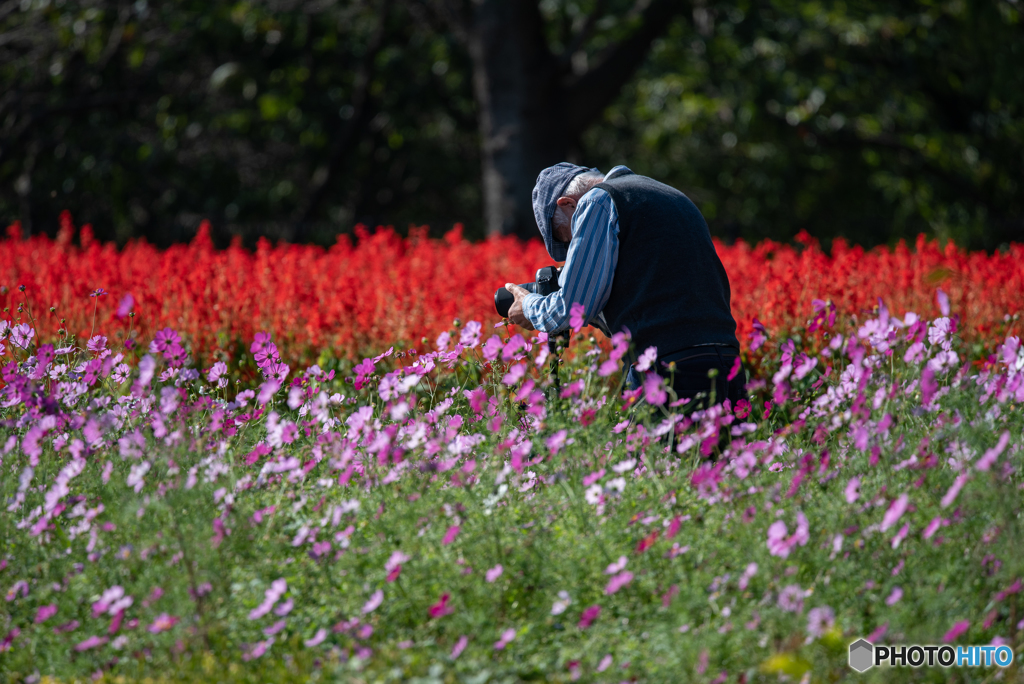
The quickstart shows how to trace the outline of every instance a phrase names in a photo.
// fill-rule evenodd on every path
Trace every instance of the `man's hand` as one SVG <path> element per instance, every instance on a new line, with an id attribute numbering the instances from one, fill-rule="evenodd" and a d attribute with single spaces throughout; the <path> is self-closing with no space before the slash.
<path id="1" fill-rule="evenodd" d="M 505 289 L 514 296 L 514 301 L 509 310 L 508 318 L 514 324 L 529 330 L 535 330 L 533 325 L 523 312 L 523 300 L 529 293 L 525 288 L 513 283 L 506 283 Z"/>

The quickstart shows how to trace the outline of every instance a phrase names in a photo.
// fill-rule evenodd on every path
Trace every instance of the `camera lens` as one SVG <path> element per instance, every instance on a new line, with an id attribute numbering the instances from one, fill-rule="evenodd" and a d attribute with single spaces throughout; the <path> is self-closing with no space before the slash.
<path id="1" fill-rule="evenodd" d="M 503 287 L 496 290 L 494 298 L 495 308 L 498 314 L 503 318 L 508 318 L 509 310 L 514 301 L 514 296 Z"/>

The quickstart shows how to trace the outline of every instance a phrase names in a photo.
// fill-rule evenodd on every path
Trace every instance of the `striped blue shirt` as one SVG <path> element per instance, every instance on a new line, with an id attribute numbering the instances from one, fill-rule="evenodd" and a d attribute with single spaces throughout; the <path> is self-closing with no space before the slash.
<path id="1" fill-rule="evenodd" d="M 572 236 L 567 256 L 559 280 L 560 289 L 547 296 L 528 294 L 523 301 L 523 312 L 537 330 L 551 333 L 560 332 L 568 328 L 571 308 L 574 303 L 584 305 L 584 323 L 589 324 L 601 313 L 609 298 L 618 257 L 618 241 L 619 225 L 617 212 L 611 196 L 601 188 L 593 188 L 581 197 L 572 218 L 571 227 Z M 614 167 L 605 177 L 605 181 L 630 169 L 622 165 Z"/>

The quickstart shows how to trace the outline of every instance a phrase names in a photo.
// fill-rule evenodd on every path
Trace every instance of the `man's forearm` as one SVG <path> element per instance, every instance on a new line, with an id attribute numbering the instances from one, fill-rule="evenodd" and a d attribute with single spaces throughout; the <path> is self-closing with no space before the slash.
<path id="1" fill-rule="evenodd" d="M 559 290 L 545 297 L 537 294 L 530 294 L 523 301 L 523 312 L 538 331 L 553 333 L 559 332 L 568 327 L 569 319 L 569 311 L 560 298 L 561 291 Z"/>

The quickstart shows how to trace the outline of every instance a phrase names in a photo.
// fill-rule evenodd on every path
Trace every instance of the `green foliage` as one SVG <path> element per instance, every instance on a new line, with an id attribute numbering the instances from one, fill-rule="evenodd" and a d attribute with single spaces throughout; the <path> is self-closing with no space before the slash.
<path id="1" fill-rule="evenodd" d="M 214 3 L 180 0 L 124 4 L 100 0 L 34 1 L 0 10 L 0 79 L 4 92 L 0 104 L 0 220 L 21 219 L 27 229 L 54 230 L 58 209 L 69 208 L 79 220 L 94 223 L 98 237 L 122 241 L 141 234 L 161 244 L 191 237 L 202 218 L 211 218 L 218 241 L 235 234 L 251 241 L 260 235 L 329 241 L 356 221 L 409 223 L 431 221 L 443 224 L 480 214 L 478 190 L 468 186 L 451 195 L 452 179 L 473 177 L 476 161 L 472 114 L 461 103 L 470 102 L 469 80 L 459 54 L 450 54 L 448 37 L 433 34 L 400 7 L 384 12 L 385 3 Z M 310 208 L 311 188 L 322 182 L 328 191 Z"/>
<path id="2" fill-rule="evenodd" d="M 212 218 L 218 240 L 262 235 L 328 242 L 355 223 L 434 224 L 439 230 L 463 220 L 471 236 L 482 235 L 478 111 L 466 38 L 435 21 L 419 2 L 308 3 L 79 0 L 27 0 L 0 8 L 0 220 L 53 232 L 59 207 L 94 225 L 100 238 L 146 237 L 162 244 L 190 237 L 202 217 Z M 570 133 L 579 160 L 607 167 L 620 162 L 682 188 L 697 201 L 716 234 L 728 238 L 788 240 L 802 229 L 825 240 L 839 236 L 868 246 L 926 233 L 973 248 L 994 249 L 1022 234 L 1024 155 L 1021 7 L 1013 0 L 930 2 L 737 1 L 698 3 L 681 13 L 599 125 Z M 628 3 L 554 1 L 541 3 L 549 43 L 583 68 L 635 27 Z"/>
<path id="3" fill-rule="evenodd" d="M 651 682 L 745 676 L 748 681 L 775 681 L 779 674 L 825 681 L 892 681 L 888 669 L 855 676 L 846 666 L 846 644 L 883 627 L 885 643 L 938 643 L 955 622 L 970 621 L 961 643 L 987 643 L 997 636 L 1019 646 L 1021 556 L 1020 483 L 1022 417 L 1013 393 L 1021 385 L 1015 348 L 976 382 L 949 360 L 941 321 L 923 355 L 938 366 L 933 387 L 919 362 L 901 360 L 924 324 L 896 336 L 894 355 L 853 342 L 819 358 L 814 370 L 777 375 L 772 410 L 746 419 L 716 412 L 682 414 L 618 396 L 618 387 L 596 375 L 599 355 L 581 335 L 562 371 L 561 394 L 540 374 L 525 381 L 546 389 L 547 399 L 502 381 L 511 364 L 485 362 L 478 350 L 417 358 L 432 369 L 404 394 L 388 388 L 416 372 L 358 371 L 362 389 L 313 370 L 262 408 L 221 400 L 222 390 L 180 371 L 148 390 L 139 379 L 101 381 L 68 428 L 41 441 L 38 465 L 29 470 L 33 408 L 10 401 L 0 416 L 19 436 L 2 461 L 0 529 L 6 611 L 0 635 L 21 628 L 0 669 L 15 681 L 36 672 L 67 680 L 98 671 L 120 678 L 175 682 L 217 675 L 227 681 L 299 681 L 307 677 L 378 681 L 569 681 L 575 669 L 591 680 L 632 677 Z M 114 585 L 133 598 L 121 622 L 95 603 Z M 901 669 L 901 681 L 946 681 L 948 671 Z M 864 336 L 887 348 L 888 321 L 867 321 Z M 58 501 L 69 506 L 35 533 L 40 508 Z M 75 448 L 85 455 L 82 471 L 58 487 Z M 252 614 L 280 579 L 288 585 L 261 614 Z M 983 681 L 991 670 L 958 670 L 962 681 Z M 151 629 L 163 614 L 182 620 L 165 631 Z M 765 544 L 780 521 L 784 551 Z M 57 616 L 35 623 L 39 607 L 54 604 Z M 90 440 L 54 451 L 52 439 L 79 439 Z M 262 641 L 268 652 L 246 661 L 241 657 Z M 602 606 L 591 625 L 580 623 L 589 606 Z M 780 369 L 774 348 L 765 361 L 769 375 Z M 75 651 L 88 635 L 111 640 Z M 26 374 L 33 363 L 13 351 Z M 887 521 L 904 496 L 910 504 Z M 964 491 L 948 495 L 959 476 Z M 1000 453 L 981 467 L 998 441 Z M 322 628 L 321 643 L 305 646 Z M 452 654 L 463 636 L 466 651 Z"/>
<path id="4" fill-rule="evenodd" d="M 1024 57 L 1020 6 L 1011 2 L 829 2 L 717 3 L 695 8 L 692 21 L 681 21 L 654 49 L 647 66 L 601 125 L 586 134 L 587 149 L 607 161 L 632 160 L 634 169 L 665 180 L 690 193 L 717 232 L 727 237 L 789 239 L 802 229 L 822 239 L 841 237 L 860 244 L 891 243 L 923 233 L 990 250 L 1023 234 L 1020 184 L 1024 171 L 1024 82 L 1018 65 Z"/>

